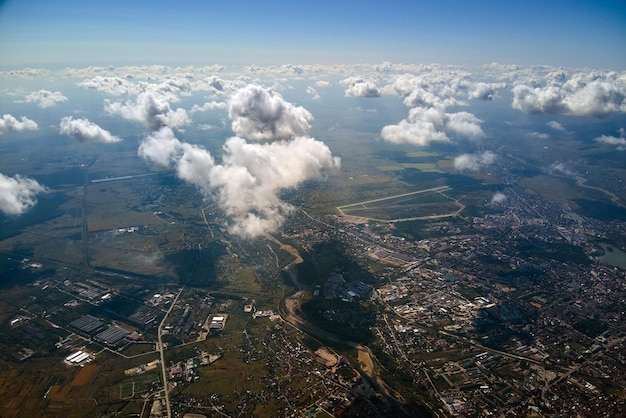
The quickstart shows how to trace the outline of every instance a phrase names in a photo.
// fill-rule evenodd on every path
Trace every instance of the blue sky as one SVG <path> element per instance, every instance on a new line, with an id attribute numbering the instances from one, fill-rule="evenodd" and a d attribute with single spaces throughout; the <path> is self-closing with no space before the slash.
<path id="1" fill-rule="evenodd" d="M 478 65 L 490 62 L 621 69 L 626 68 L 626 5 L 624 1 L 419 1 L 322 1 L 310 2 L 288 1 L 249 1 L 227 2 L 203 1 L 79 1 L 9 0 L 0 3 L 0 64 L 3 68 L 83 66 L 87 65 L 162 64 L 168 65 L 247 64 L 267 65 L 288 63 L 311 64 L 397 62 Z"/>

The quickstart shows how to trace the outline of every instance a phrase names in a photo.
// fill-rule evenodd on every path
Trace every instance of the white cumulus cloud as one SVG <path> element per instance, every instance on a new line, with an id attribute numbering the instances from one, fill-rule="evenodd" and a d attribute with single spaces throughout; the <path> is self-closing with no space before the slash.
<path id="1" fill-rule="evenodd" d="M 138 155 L 143 158 L 155 164 L 168 167 L 175 163 L 179 157 L 182 150 L 182 144 L 175 136 L 170 127 L 163 127 L 149 135 L 142 141 L 138 150 Z"/>
<path id="2" fill-rule="evenodd" d="M 512 107 L 526 113 L 535 114 L 545 113 L 552 114 L 564 114 L 578 116 L 584 116 L 605 117 L 616 112 L 626 112 L 626 87 L 614 81 L 602 80 L 595 80 L 588 82 L 580 77 L 558 84 L 559 79 L 549 85 L 536 87 L 523 84 L 513 86 L 513 98 Z"/>
<path id="3" fill-rule="evenodd" d="M 350 77 L 343 80 L 342 83 L 348 86 L 345 92 L 345 97 L 380 97 L 380 92 L 378 88 L 374 82 L 364 79 L 360 77 Z"/>
<path id="4" fill-rule="evenodd" d="M 308 86 L 306 90 L 306 93 L 311 96 L 311 97 L 313 100 L 317 100 L 321 99 L 321 97 L 314 87 Z"/>
<path id="5" fill-rule="evenodd" d="M 70 116 L 68 116 L 61 119 L 60 126 L 60 133 L 70 136 L 82 142 L 92 141 L 106 143 L 113 143 L 121 141 L 122 139 L 113 135 L 108 131 L 102 128 L 98 125 L 85 118 L 75 119 Z"/>
<path id="6" fill-rule="evenodd" d="M 229 116 L 232 121 L 232 129 L 237 135 L 256 140 L 270 140 L 285 139 L 305 135 L 310 128 L 313 115 L 301 106 L 296 106 L 287 101 L 279 94 L 273 91 L 254 84 L 250 84 L 234 93 L 229 102 Z"/>
<path id="7" fill-rule="evenodd" d="M 458 171 L 478 171 L 484 167 L 493 164 L 497 158 L 496 154 L 490 151 L 486 151 L 481 153 L 475 154 L 462 154 L 458 156 L 454 159 L 454 168 Z"/>
<path id="8" fill-rule="evenodd" d="M 576 173 L 567 167 L 566 164 L 559 162 L 555 162 L 547 169 L 551 173 L 555 172 L 559 172 L 568 176 L 576 176 Z"/>
<path id="9" fill-rule="evenodd" d="M 622 151 L 626 149 L 626 131 L 623 127 L 618 131 L 620 135 L 619 137 L 606 135 L 602 135 L 593 139 L 597 142 L 602 143 L 610 145 L 616 145 L 618 150 Z"/>
<path id="10" fill-rule="evenodd" d="M 18 175 L 11 177 L 0 173 L 0 210 L 6 214 L 11 215 L 19 215 L 25 212 L 34 206 L 37 202 L 36 195 L 47 191 L 47 189 L 36 181 L 36 180 Z"/>
<path id="11" fill-rule="evenodd" d="M 56 104 L 64 102 L 68 100 L 60 91 L 52 92 L 47 90 L 43 90 L 34 91 L 25 96 L 24 102 L 33 103 L 31 102 L 37 103 L 38 107 L 43 108 L 48 108 L 56 105 Z"/>
<path id="12" fill-rule="evenodd" d="M 214 110 L 227 110 L 228 108 L 228 104 L 224 102 L 210 101 L 212 102 L 205 102 L 202 106 L 198 105 L 193 105 L 191 111 L 190 109 L 190 113 L 193 113 Z"/>
<path id="13" fill-rule="evenodd" d="M 127 78 L 102 76 L 95 76 L 93 78 L 77 83 L 78 86 L 88 89 L 94 89 L 109 95 L 118 96 L 139 94 L 142 90 L 140 86 Z"/>
<path id="14" fill-rule="evenodd" d="M 506 83 L 489 83 L 479 82 L 474 84 L 468 94 L 468 97 L 472 99 L 489 100 L 493 100 L 496 96 L 498 91 L 506 87 Z"/>
<path id="15" fill-rule="evenodd" d="M 467 112 L 463 112 L 449 113 L 445 112 L 445 106 L 440 103 L 432 107 L 417 107 L 410 110 L 409 117 L 394 125 L 388 125 L 382 128 L 381 137 L 388 142 L 413 144 L 421 146 L 425 146 L 434 141 L 442 141 L 447 142 L 451 140 L 446 133 L 452 133 L 459 136 L 474 139 L 482 138 L 485 135 L 480 126 L 481 120 L 477 118 L 472 114 Z"/>
<path id="16" fill-rule="evenodd" d="M 4 114 L 0 120 L 0 135 L 9 132 L 18 132 L 28 130 L 38 130 L 38 124 L 24 116 L 19 120 L 13 116 L 9 114 Z"/>
<path id="17" fill-rule="evenodd" d="M 534 131 L 527 134 L 528 137 L 544 140 L 546 140 L 550 138 L 550 135 L 546 133 L 543 133 Z"/>
<path id="18" fill-rule="evenodd" d="M 555 130 L 564 132 L 565 130 L 565 129 L 559 122 L 555 121 L 549 121 L 546 125 L 551 128 Z"/>
<path id="19" fill-rule="evenodd" d="M 492 197 L 490 204 L 498 204 L 502 203 L 506 201 L 507 197 L 506 195 L 500 192 L 496 192 Z"/>
<path id="20" fill-rule="evenodd" d="M 279 191 L 296 187 L 306 180 L 322 178 L 325 171 L 338 168 L 340 164 L 339 159 L 332 156 L 330 149 L 323 143 L 307 136 L 297 137 L 288 141 L 284 140 L 267 143 L 248 143 L 244 138 L 236 137 L 229 138 L 223 148 L 222 163 L 217 163 L 209 152 L 202 147 L 182 142 L 176 138 L 172 130 L 166 126 L 144 139 L 139 149 L 140 156 L 156 164 L 169 167 L 175 167 L 178 177 L 196 186 L 206 197 L 215 199 L 230 219 L 229 224 L 229 232 L 243 237 L 250 238 L 274 231 L 281 226 L 293 207 L 279 198 Z"/>
<path id="21" fill-rule="evenodd" d="M 124 103 L 105 100 L 104 110 L 111 115 L 117 115 L 129 120 L 133 120 L 141 123 L 153 130 L 166 126 L 173 128 L 179 128 L 189 124 L 191 121 L 186 110 L 181 108 L 174 110 L 171 108 L 169 102 L 165 96 L 151 92 L 144 92 L 139 94 L 134 102 L 129 100 Z"/>

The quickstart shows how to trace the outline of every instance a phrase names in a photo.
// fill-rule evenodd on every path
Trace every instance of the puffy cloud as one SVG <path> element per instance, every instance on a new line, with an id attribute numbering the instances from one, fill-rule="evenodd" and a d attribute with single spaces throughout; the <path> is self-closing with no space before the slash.
<path id="1" fill-rule="evenodd" d="M 285 139 L 305 135 L 310 128 L 313 115 L 301 106 L 295 106 L 285 100 L 277 93 L 254 84 L 250 84 L 236 92 L 229 101 L 229 116 L 232 121 L 232 129 L 237 135 L 256 140 L 270 140 Z"/>
<path id="2" fill-rule="evenodd" d="M 32 92 L 25 96 L 24 102 L 32 103 L 33 102 L 37 103 L 38 107 L 42 108 L 46 108 L 54 106 L 59 103 L 67 101 L 67 97 L 65 97 L 60 91 L 53 92 L 46 90 L 41 90 Z"/>
<path id="3" fill-rule="evenodd" d="M 386 94 L 395 94 L 404 97 L 403 103 L 408 107 L 423 106 L 429 107 L 440 104 L 444 106 L 464 106 L 468 104 L 461 101 L 455 97 L 468 88 L 468 82 L 462 78 L 435 73 L 428 75 L 429 81 L 425 80 L 426 74 L 418 76 L 410 75 L 402 75 L 395 78 L 393 82 L 382 88 L 380 91 Z"/>
<path id="4" fill-rule="evenodd" d="M 326 88 L 331 86 L 331 85 L 330 81 L 326 80 L 317 80 L 315 83 L 316 86 L 319 87 Z"/>
<path id="5" fill-rule="evenodd" d="M 237 137 L 230 138 L 224 145 L 222 163 L 218 164 L 207 150 L 201 147 L 179 141 L 170 128 L 165 126 L 145 139 L 139 149 L 139 156 L 157 164 L 176 168 L 178 177 L 198 187 L 205 196 L 214 198 L 230 219 L 229 229 L 231 233 L 248 238 L 254 237 L 274 231 L 282 225 L 286 215 L 293 210 L 292 206 L 280 200 L 279 191 L 295 187 L 307 180 L 321 178 L 325 171 L 339 167 L 340 162 L 338 158 L 332 156 L 330 149 L 321 142 L 309 137 L 297 137 L 290 141 L 278 141 L 270 143 L 249 143 L 244 139 Z"/>
<path id="6" fill-rule="evenodd" d="M 493 100 L 494 97 L 496 97 L 498 90 L 504 89 L 506 87 L 506 83 L 489 83 L 479 82 L 474 84 L 469 92 L 468 97 L 472 99 L 489 100 Z"/>
<path id="7" fill-rule="evenodd" d="M 275 230 L 283 223 L 285 215 L 292 210 L 291 206 L 281 201 L 278 197 L 280 190 L 293 188 L 309 179 L 319 179 L 326 170 L 339 168 L 339 159 L 332 156 L 328 147 L 321 142 L 309 137 L 298 137 L 291 141 L 282 141 L 265 144 L 248 143 L 243 139 L 234 136 L 225 143 L 223 162 L 213 170 L 211 180 L 213 185 L 219 188 L 218 197 L 221 206 L 232 219 L 231 232 L 241 236 L 252 237 Z"/>
<path id="8" fill-rule="evenodd" d="M 483 137 L 484 133 L 480 126 L 481 120 L 477 118 L 472 114 L 467 112 L 445 113 L 445 106 L 439 104 L 432 107 L 417 107 L 410 110 L 408 118 L 403 120 L 399 124 L 384 126 L 380 134 L 385 141 L 396 143 L 406 143 L 424 146 L 434 141 L 441 141 L 448 142 L 450 140 L 446 132 L 453 133 L 460 136 L 475 139 Z"/>
<path id="9" fill-rule="evenodd" d="M 535 138 L 543 140 L 546 140 L 550 138 L 550 137 L 551 136 L 546 133 L 542 133 L 538 132 L 534 131 L 536 132 L 531 132 L 526 135 L 532 138 Z"/>
<path id="10" fill-rule="evenodd" d="M 346 97 L 380 97 L 380 92 L 377 86 L 372 82 L 359 77 L 348 77 L 341 82 L 349 86 L 348 87 L 345 92 Z"/>
<path id="11" fill-rule="evenodd" d="M 145 92 L 138 95 L 135 102 L 127 101 L 124 103 L 105 100 L 104 110 L 108 113 L 114 115 L 118 115 L 126 119 L 140 122 L 153 130 L 166 126 L 173 128 L 178 128 L 186 125 L 190 123 L 190 119 L 185 109 L 179 108 L 173 111 L 166 97 L 152 92 Z"/>
<path id="12" fill-rule="evenodd" d="M 555 121 L 549 121 L 546 125 L 555 130 L 560 131 L 565 131 L 565 129 L 559 122 Z"/>
<path id="13" fill-rule="evenodd" d="M 387 141 L 400 144 L 405 143 L 423 146 L 427 145 L 431 142 L 436 141 L 450 141 L 445 133 L 437 130 L 436 126 L 431 122 L 420 120 L 411 121 L 404 119 L 397 124 L 384 126 L 381 132 L 382 138 Z"/>
<path id="14" fill-rule="evenodd" d="M 313 87 L 309 86 L 308 88 L 307 86 L 306 93 L 310 95 L 311 95 L 313 100 L 318 100 L 322 97 L 319 94 Z"/>
<path id="15" fill-rule="evenodd" d="M 457 112 L 455 113 L 445 113 L 446 118 L 445 129 L 454 132 L 458 135 L 472 139 L 478 139 L 484 137 L 485 135 L 480 126 L 481 120 L 469 112 Z"/>
<path id="16" fill-rule="evenodd" d="M 191 85 L 192 91 L 206 91 L 216 95 L 220 95 L 229 94 L 237 88 L 245 87 L 245 83 L 241 80 L 227 80 L 214 75 L 192 82 Z"/>
<path id="17" fill-rule="evenodd" d="M 429 85 L 423 78 L 407 74 L 395 78 L 395 80 L 390 84 L 383 87 L 382 91 L 387 94 L 395 94 L 401 96 L 407 96 L 412 93 L 416 89 L 420 89 L 424 90 L 430 87 Z"/>
<path id="18" fill-rule="evenodd" d="M 458 156 L 454 159 L 454 168 L 458 171 L 478 171 L 485 166 L 493 164 L 497 158 L 496 154 L 490 151 L 486 151 L 478 154 L 462 154 Z"/>
<path id="19" fill-rule="evenodd" d="M 108 95 L 117 96 L 122 96 L 137 95 L 148 92 L 163 98 L 169 102 L 177 102 L 180 95 L 190 95 L 192 90 L 192 85 L 190 81 L 183 77 L 175 77 L 171 76 L 163 77 L 159 75 L 150 74 L 147 81 L 134 82 L 134 76 L 128 75 L 124 78 L 116 76 L 103 76 L 99 75 L 76 84 L 83 88 L 97 90 Z"/>
<path id="20" fill-rule="evenodd" d="M 78 86 L 88 89 L 94 89 L 109 95 L 117 96 L 128 95 L 134 95 L 139 94 L 142 90 L 140 86 L 126 78 L 102 76 L 95 76 L 94 78 L 77 83 Z"/>
<path id="21" fill-rule="evenodd" d="M 45 69 L 38 69 L 24 68 L 26 69 L 17 70 L 1 71 L 0 74 L 2 76 L 13 78 L 22 79 L 31 79 L 35 78 L 44 77 L 49 74 L 49 70 Z"/>
<path id="22" fill-rule="evenodd" d="M 626 87 L 616 82 L 601 80 L 595 80 L 587 82 L 579 77 L 568 81 L 560 85 L 556 83 L 541 87 L 534 87 L 523 84 L 515 85 L 512 90 L 514 95 L 512 107 L 526 113 L 535 114 L 543 113 L 556 114 L 565 114 L 579 116 L 605 117 L 614 112 L 626 112 Z"/>
<path id="23" fill-rule="evenodd" d="M 422 106 L 431 106 L 442 103 L 442 101 L 439 97 L 432 93 L 424 89 L 417 87 L 412 91 L 404 98 L 403 103 L 407 106 L 411 107 Z"/>
<path id="24" fill-rule="evenodd" d="M 121 141 L 122 139 L 111 134 L 111 133 L 85 118 L 78 119 L 74 119 L 70 116 L 61 119 L 60 126 L 60 133 L 70 136 L 82 142 L 93 141 L 107 143 L 113 143 Z"/>
<path id="25" fill-rule="evenodd" d="M 37 130 L 38 128 L 37 123 L 29 119 L 24 116 L 21 119 L 21 121 L 16 119 L 15 117 L 9 114 L 4 114 L 0 120 L 0 135 L 9 132 L 18 132 L 26 130 Z"/>
<path id="26" fill-rule="evenodd" d="M 39 184 L 36 180 L 18 175 L 11 177 L 0 173 L 0 210 L 6 214 L 11 215 L 18 215 L 25 212 L 34 206 L 37 202 L 36 195 L 48 191 L 45 187 Z"/>
<path id="27" fill-rule="evenodd" d="M 227 110 L 228 108 L 228 104 L 224 102 L 210 101 L 212 102 L 206 102 L 201 106 L 197 105 L 193 105 L 192 109 L 191 109 L 190 113 L 194 113 L 199 112 L 213 110 Z"/>
<path id="28" fill-rule="evenodd" d="M 595 138 L 594 141 L 601 143 L 612 145 L 616 145 L 618 150 L 622 151 L 626 149 L 626 131 L 623 127 L 618 131 L 620 135 L 619 137 L 613 136 L 603 135 Z"/>
<path id="29" fill-rule="evenodd" d="M 507 197 L 506 195 L 500 192 L 496 192 L 492 197 L 490 204 L 498 204 L 502 203 L 506 201 Z"/>
<path id="30" fill-rule="evenodd" d="M 167 127 L 164 127 L 146 137 L 142 142 L 138 150 L 138 155 L 143 158 L 155 164 L 168 167 L 176 163 L 182 150 L 182 144 L 175 136 L 171 128 Z"/>
<path id="31" fill-rule="evenodd" d="M 216 76 L 211 76 L 193 83 L 193 90 L 202 90 L 207 91 L 220 92 L 225 89 L 226 82 L 222 79 Z"/>
<path id="32" fill-rule="evenodd" d="M 544 88 L 534 88 L 524 85 L 516 85 L 513 89 L 514 98 L 513 99 L 512 107 L 527 113 L 535 114 L 544 113 L 549 113 L 556 114 L 567 113 L 567 107 L 566 109 L 559 87 L 551 86 Z"/>
<path id="33" fill-rule="evenodd" d="M 164 97 L 169 102 L 176 102 L 179 100 L 179 96 L 184 95 L 190 95 L 192 90 L 192 85 L 188 79 L 179 77 L 170 77 L 164 80 L 160 79 L 159 78 L 157 83 L 140 83 L 140 87 L 147 92 L 151 92 L 160 97 Z"/>
<path id="34" fill-rule="evenodd" d="M 559 172 L 568 176 L 576 176 L 576 173 L 571 170 L 563 163 L 559 162 L 554 162 L 547 170 L 551 173 L 555 172 Z"/>
<path id="35" fill-rule="evenodd" d="M 615 112 L 626 112 L 626 89 L 622 88 L 620 89 L 608 82 L 594 81 L 577 90 L 573 91 L 571 95 L 566 96 L 565 102 L 570 112 L 575 115 L 589 115 L 599 117 L 604 117 Z"/>

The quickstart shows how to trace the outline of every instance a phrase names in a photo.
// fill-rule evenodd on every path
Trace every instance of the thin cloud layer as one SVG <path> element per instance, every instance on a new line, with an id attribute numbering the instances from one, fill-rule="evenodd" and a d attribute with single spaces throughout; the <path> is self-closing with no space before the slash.
<path id="1" fill-rule="evenodd" d="M 229 101 L 229 116 L 232 121 L 232 129 L 238 135 L 246 138 L 265 141 L 291 138 L 304 135 L 311 128 L 312 114 L 302 107 L 294 105 L 283 99 L 281 95 L 273 91 L 254 84 L 250 84 L 236 92 Z"/>
<path id="2" fill-rule="evenodd" d="M 458 156 L 454 159 L 454 166 L 455 170 L 460 171 L 471 171 L 475 172 L 480 170 L 484 167 L 493 164 L 497 158 L 496 154 L 490 151 L 484 151 L 486 152 L 475 154 L 462 154 Z"/>
<path id="3" fill-rule="evenodd" d="M 138 95 L 134 102 L 129 100 L 124 103 L 105 100 L 104 111 L 112 115 L 117 115 L 129 120 L 140 122 L 152 130 L 157 130 L 162 127 L 167 126 L 171 128 L 179 128 L 188 125 L 191 121 L 186 110 L 182 108 L 172 109 L 169 102 L 165 96 L 151 92 L 145 92 Z"/>
<path id="4" fill-rule="evenodd" d="M 19 215 L 24 213 L 34 206 L 37 202 L 36 195 L 47 191 L 47 189 L 36 181 L 36 180 L 18 175 L 11 177 L 0 173 L 0 211 L 8 215 Z"/>
<path id="5" fill-rule="evenodd" d="M 22 116 L 21 120 L 16 119 L 15 117 L 9 114 L 4 114 L 0 120 L 0 135 L 9 132 L 17 132 L 29 130 L 38 130 L 38 124 L 24 116 Z"/>
<path id="6" fill-rule="evenodd" d="M 31 102 L 37 103 L 38 107 L 43 108 L 48 108 L 56 105 L 56 104 L 64 102 L 68 100 L 68 98 L 58 91 L 54 92 L 42 89 L 42 90 L 32 92 L 25 96 L 24 102 L 33 103 Z"/>
<path id="7" fill-rule="evenodd" d="M 122 139 L 111 134 L 111 133 L 85 118 L 75 119 L 70 116 L 63 118 L 60 123 L 60 133 L 74 138 L 82 142 L 87 142 L 92 141 L 106 143 L 113 143 L 121 141 Z"/>

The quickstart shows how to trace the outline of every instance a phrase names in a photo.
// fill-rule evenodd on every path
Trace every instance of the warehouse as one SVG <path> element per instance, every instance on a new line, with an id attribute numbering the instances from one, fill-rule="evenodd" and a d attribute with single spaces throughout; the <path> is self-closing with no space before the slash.
<path id="1" fill-rule="evenodd" d="M 109 346 L 115 346 L 121 341 L 128 335 L 130 334 L 130 331 L 116 325 L 114 325 L 96 335 L 93 340 L 100 342 Z"/>
<path id="2" fill-rule="evenodd" d="M 85 315 L 80 318 L 70 323 L 69 325 L 89 335 L 91 335 L 101 331 L 105 327 L 105 323 L 99 319 L 93 316 L 89 315 Z"/>

